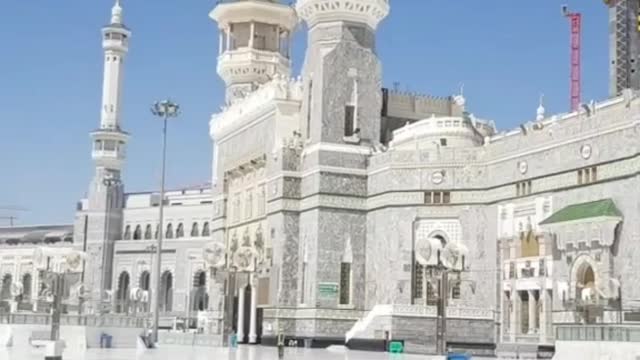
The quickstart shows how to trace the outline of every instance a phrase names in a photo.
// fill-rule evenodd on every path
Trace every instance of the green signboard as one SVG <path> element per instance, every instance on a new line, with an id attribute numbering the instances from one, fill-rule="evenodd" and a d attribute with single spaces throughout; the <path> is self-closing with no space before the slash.
<path id="1" fill-rule="evenodd" d="M 318 287 L 319 295 L 322 297 L 333 297 L 337 296 L 339 289 L 339 285 L 336 283 L 319 283 Z"/>

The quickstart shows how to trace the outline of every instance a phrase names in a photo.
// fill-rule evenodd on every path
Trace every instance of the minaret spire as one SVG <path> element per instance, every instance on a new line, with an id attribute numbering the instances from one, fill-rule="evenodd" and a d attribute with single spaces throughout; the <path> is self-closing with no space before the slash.
<path id="1" fill-rule="evenodd" d="M 115 0 L 115 3 L 112 9 L 111 25 L 112 24 L 122 24 L 122 14 L 123 10 L 121 6 L 120 0 Z"/>

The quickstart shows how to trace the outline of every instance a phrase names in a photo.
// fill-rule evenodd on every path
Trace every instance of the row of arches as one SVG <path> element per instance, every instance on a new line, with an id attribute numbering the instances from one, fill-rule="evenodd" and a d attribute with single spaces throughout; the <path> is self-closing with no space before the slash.
<path id="1" fill-rule="evenodd" d="M 115 310 L 119 313 L 130 313 L 135 305 L 130 295 L 132 287 L 131 277 L 128 271 L 124 271 L 119 274 L 115 303 Z M 190 307 L 192 311 L 203 311 L 207 309 L 208 305 L 208 296 L 206 286 L 206 273 L 203 271 L 199 271 L 194 275 L 192 287 L 190 290 Z M 173 311 L 173 306 L 174 282 L 173 275 L 170 271 L 166 271 L 161 274 L 160 299 L 159 306 L 160 312 L 169 312 Z M 138 310 L 145 311 L 149 311 L 152 297 L 151 278 L 149 271 L 143 271 L 140 275 L 138 281 L 138 287 L 149 294 L 148 301 Z"/>
<path id="2" fill-rule="evenodd" d="M 152 228 L 152 224 L 147 224 L 143 232 L 142 225 L 136 225 L 135 228 L 130 225 L 126 225 L 123 235 L 123 240 L 149 240 L 158 238 L 159 230 L 159 226 L 156 225 L 155 232 Z M 185 237 L 185 227 L 183 223 L 178 223 L 174 232 L 174 227 L 172 223 L 167 223 L 164 234 L 164 238 L 169 239 Z M 210 236 L 210 227 L 209 222 L 204 222 L 200 228 L 199 222 L 195 222 L 191 225 L 190 236 L 193 237 L 206 237 Z"/>

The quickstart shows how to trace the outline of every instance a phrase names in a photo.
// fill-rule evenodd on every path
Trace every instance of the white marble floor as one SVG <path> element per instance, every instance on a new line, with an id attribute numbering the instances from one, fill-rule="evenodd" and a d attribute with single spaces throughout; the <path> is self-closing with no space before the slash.
<path id="1" fill-rule="evenodd" d="M 137 355 L 135 350 L 121 350 L 115 349 L 111 350 L 93 349 L 89 350 L 84 354 L 78 354 L 64 353 L 63 360 L 274 360 L 278 359 L 276 347 L 242 346 L 231 351 L 225 348 L 167 347 L 148 351 Z M 442 358 L 411 355 L 396 355 L 381 353 L 346 351 L 340 348 L 327 350 L 307 349 L 299 349 L 287 348 L 285 354 L 285 360 L 385 360 L 389 359 L 396 360 L 433 360 Z M 40 360 L 44 359 L 43 352 L 36 349 L 0 349 L 0 360 Z"/>

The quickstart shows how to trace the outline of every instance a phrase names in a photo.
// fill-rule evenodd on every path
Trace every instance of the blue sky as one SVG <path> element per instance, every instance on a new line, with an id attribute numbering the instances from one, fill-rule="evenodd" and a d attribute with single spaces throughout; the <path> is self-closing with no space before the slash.
<path id="1" fill-rule="evenodd" d="M 3 170 L 0 176 L 0 207 L 13 204 L 30 210 L 18 213 L 20 224 L 72 222 L 75 202 L 86 194 L 93 170 L 88 133 L 98 126 L 102 80 L 102 55 L 100 29 L 110 18 L 111 0 L 23 0 L 4 2 L 0 34 L 4 34 L 0 59 L 0 162 Z M 568 23 L 560 14 L 560 6 L 569 0 L 507 1 L 503 0 L 393 0 L 391 14 L 378 31 L 378 52 L 384 64 L 384 84 L 391 88 L 396 81 L 402 90 L 444 96 L 456 93 L 463 82 L 469 110 L 481 117 L 495 120 L 500 128 L 511 128 L 534 118 L 539 94 L 544 93 L 548 113 L 566 111 L 568 107 L 569 45 Z M 124 177 L 128 192 L 157 188 L 160 169 L 160 123 L 149 114 L 149 105 L 155 100 L 170 97 L 183 105 L 182 117 L 170 126 L 167 185 L 174 187 L 203 183 L 210 179 L 211 142 L 207 131 L 210 114 L 217 111 L 223 99 L 222 83 L 215 72 L 218 41 L 216 25 L 207 17 L 216 0 L 123 0 L 126 24 L 133 30 L 131 49 L 126 62 L 123 127 L 132 134 Z M 606 98 L 608 91 L 608 35 L 607 10 L 601 1 L 573 1 L 568 3 L 583 13 L 583 96 L 585 100 Z M 299 70 L 304 54 L 306 35 L 301 27 L 294 43 L 295 72 Z M 0 217 L 12 213 L 0 209 Z M 7 223 L 0 218 L 0 227 Z"/>

